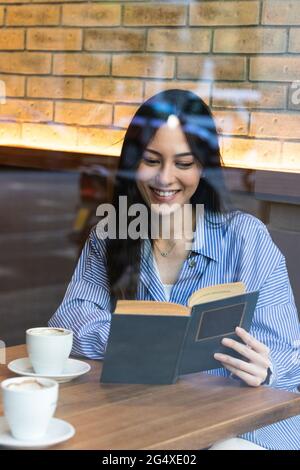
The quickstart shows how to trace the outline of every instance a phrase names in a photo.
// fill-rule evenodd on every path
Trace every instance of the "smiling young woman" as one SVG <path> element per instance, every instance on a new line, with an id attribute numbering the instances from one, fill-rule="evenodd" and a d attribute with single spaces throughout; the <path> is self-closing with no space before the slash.
<path id="1" fill-rule="evenodd" d="M 167 237 L 158 229 L 158 237 L 153 237 L 148 224 L 148 233 L 142 232 L 143 236 L 137 237 L 99 239 L 94 228 L 86 244 L 62 304 L 49 322 L 50 326 L 72 329 L 74 334 L 73 353 L 100 360 L 104 356 L 110 328 L 111 315 L 118 299 L 128 299 L 168 301 L 185 305 L 193 292 L 209 285 L 243 281 L 248 291 L 259 291 L 259 296 L 250 331 L 235 330 L 242 343 L 232 340 L 224 343 L 228 348 L 228 354 L 216 355 L 220 368 L 212 370 L 212 374 L 226 376 L 233 374 L 248 385 L 256 387 L 265 384 L 297 392 L 300 381 L 300 368 L 295 358 L 299 349 L 300 326 L 283 255 L 273 242 L 264 224 L 253 216 L 230 209 L 222 177 L 221 159 L 216 128 L 210 110 L 198 96 L 188 91 L 169 90 L 155 95 L 140 106 L 127 129 L 120 158 L 113 201 L 117 226 L 124 215 L 119 205 L 119 198 L 126 196 L 129 208 L 138 203 L 147 206 L 149 219 L 164 220 L 173 216 L 170 233 Z M 244 435 L 243 439 L 267 449 L 300 449 L 300 415 Z M 185 219 L 191 223 L 191 233 L 185 233 L 182 229 Z M 243 359 L 237 359 L 230 354 L 232 350 L 239 352 Z M 176 222 L 175 216 L 183 212 L 181 223 Z M 205 211 L 198 216 L 197 209 L 200 204 Z M 175 238 L 176 231 L 183 236 Z M 126 223 L 130 224 L 129 216 Z"/>

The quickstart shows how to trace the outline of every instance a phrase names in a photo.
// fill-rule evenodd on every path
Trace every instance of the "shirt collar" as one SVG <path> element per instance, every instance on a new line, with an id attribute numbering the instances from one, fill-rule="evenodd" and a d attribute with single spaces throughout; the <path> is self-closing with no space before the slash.
<path id="1" fill-rule="evenodd" d="M 140 278 L 143 283 L 147 288 L 153 298 L 159 301 L 166 301 L 164 290 L 158 273 L 155 267 L 155 263 L 153 258 L 151 242 L 148 238 L 143 241 L 142 248 L 141 265 Z"/>
<path id="2" fill-rule="evenodd" d="M 228 220 L 226 214 L 217 213 L 207 210 L 203 213 L 199 214 L 196 225 L 191 251 L 205 256 L 216 261 L 220 259 L 224 241 L 224 235 L 227 229 Z M 142 258 L 151 264 L 151 243 L 149 239 L 145 239 L 143 245 Z M 152 269 L 153 265 L 149 267 Z"/>
<path id="3" fill-rule="evenodd" d="M 195 233 L 194 234 L 194 240 L 192 246 L 192 251 L 207 257 L 215 261 L 220 259 L 224 242 L 224 236 L 227 226 L 227 216 L 224 214 L 216 213 L 205 209 L 205 212 L 199 215 L 197 220 Z"/>

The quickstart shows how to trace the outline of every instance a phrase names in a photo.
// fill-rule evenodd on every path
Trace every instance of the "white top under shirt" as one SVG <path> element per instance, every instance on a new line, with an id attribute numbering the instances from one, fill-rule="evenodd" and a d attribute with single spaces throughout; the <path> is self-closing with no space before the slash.
<path id="1" fill-rule="evenodd" d="M 167 301 L 169 301 L 171 293 L 172 287 L 173 289 L 173 284 L 163 284 L 163 286 L 165 294 Z"/>
<path id="2" fill-rule="evenodd" d="M 162 284 L 163 286 L 166 298 L 166 301 L 169 301 L 172 289 L 174 284 Z M 153 257 L 153 261 L 154 269 L 155 269 L 158 276 L 159 279 L 160 277 L 160 275 L 157 264 L 155 257 L 154 255 Z"/>

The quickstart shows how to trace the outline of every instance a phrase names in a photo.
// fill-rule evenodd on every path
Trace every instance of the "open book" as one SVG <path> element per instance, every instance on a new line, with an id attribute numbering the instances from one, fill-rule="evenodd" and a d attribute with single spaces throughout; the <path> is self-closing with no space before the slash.
<path id="1" fill-rule="evenodd" d="M 213 356 L 215 352 L 222 352 L 238 357 L 237 353 L 221 344 L 221 338 L 228 337 L 241 341 L 234 332 L 237 325 L 249 331 L 258 296 L 258 292 L 245 293 L 245 286 L 241 281 L 236 283 L 222 284 L 201 289 L 193 293 L 189 299 L 188 306 L 166 302 L 123 300 L 117 302 L 115 311 L 112 315 L 111 327 L 101 377 L 101 383 L 120 383 L 165 384 L 174 383 L 180 375 L 221 367 L 221 363 L 215 360 Z"/>

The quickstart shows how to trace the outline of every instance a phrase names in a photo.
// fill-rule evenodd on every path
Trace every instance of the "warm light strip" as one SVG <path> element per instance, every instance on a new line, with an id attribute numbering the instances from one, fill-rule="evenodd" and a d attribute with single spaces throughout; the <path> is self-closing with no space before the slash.
<path id="1" fill-rule="evenodd" d="M 120 149 L 111 149 L 111 150 L 104 146 L 103 147 L 99 146 L 77 146 L 75 147 L 69 146 L 65 148 L 61 145 L 30 145 L 32 146 L 19 145 L 5 144 L 5 147 L 21 148 L 28 149 L 33 149 L 49 151 L 57 151 L 73 153 L 82 153 L 91 154 L 96 156 L 99 155 L 112 156 L 119 157 L 120 153 Z M 3 146 L 3 143 L 0 147 Z"/>
<path id="2" fill-rule="evenodd" d="M 255 150 L 241 150 L 234 144 L 235 140 L 232 139 L 233 145 L 231 146 L 227 139 L 226 147 L 223 146 L 221 138 L 221 151 L 223 158 L 224 166 L 229 167 L 286 172 L 296 173 L 300 173 L 300 143 L 295 145 L 299 146 L 299 156 L 294 153 L 294 157 L 290 158 L 288 162 L 282 161 L 277 157 L 277 161 L 269 155 L 265 157 L 268 161 L 262 162 L 258 161 L 258 156 L 259 152 Z M 122 144 L 122 139 L 111 144 L 111 140 L 103 145 L 71 145 L 68 141 L 68 145 L 64 145 L 59 139 L 39 139 L 37 143 L 33 142 L 38 140 L 36 137 L 30 145 L 24 145 L 21 139 L 5 139 L 2 134 L 0 141 L 0 146 L 14 147 L 18 148 L 48 150 L 77 153 L 83 153 L 95 155 L 119 156 Z M 255 148 L 256 141 L 253 139 L 253 147 Z M 260 141 L 257 141 L 259 147 Z"/>
<path id="3" fill-rule="evenodd" d="M 5 145 L 5 147 L 21 148 L 30 149 L 49 150 L 76 153 L 83 153 L 95 155 L 119 157 L 120 153 L 120 148 L 119 150 L 115 149 L 110 151 L 105 147 L 97 146 L 73 147 L 63 148 L 63 146 L 46 146 L 38 145 L 36 146 L 32 145 L 31 147 L 22 145 L 14 145 L 10 143 Z M 283 166 L 276 166 L 271 164 L 271 163 L 263 165 L 263 164 L 260 165 L 256 163 L 250 164 L 244 161 L 243 162 L 242 154 L 233 160 L 232 158 L 223 158 L 223 166 L 226 167 L 240 168 L 258 170 L 263 170 L 294 173 L 300 173 L 300 168 L 292 167 L 286 168 Z"/>

